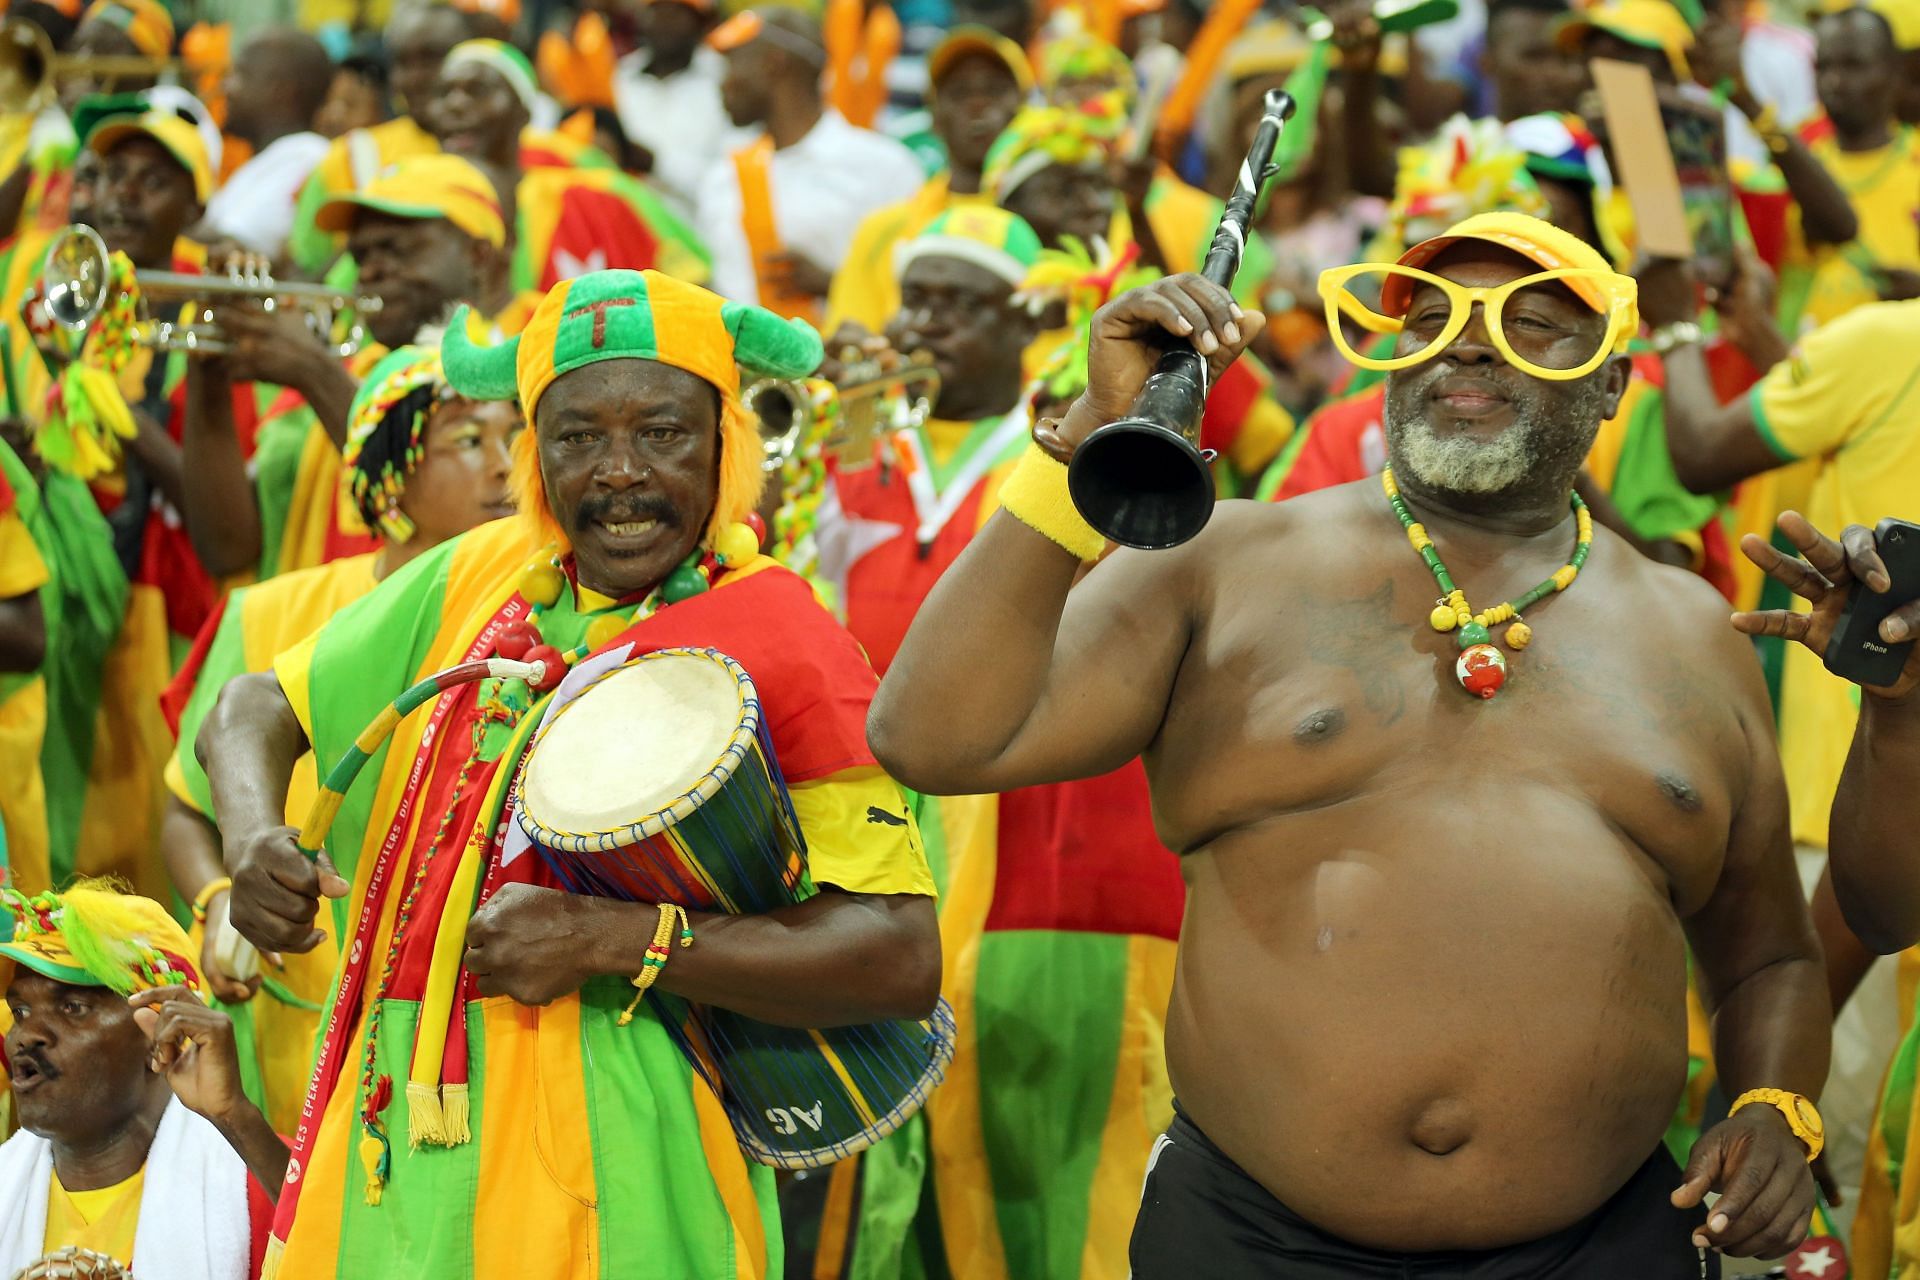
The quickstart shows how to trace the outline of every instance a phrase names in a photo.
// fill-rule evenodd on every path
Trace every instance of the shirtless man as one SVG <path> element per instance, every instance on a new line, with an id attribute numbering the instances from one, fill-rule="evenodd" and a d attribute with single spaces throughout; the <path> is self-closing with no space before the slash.
<path id="1" fill-rule="evenodd" d="M 1097 425 L 1123 417 L 1168 338 L 1194 341 L 1219 371 L 1262 327 L 1218 289 L 1189 274 L 1122 295 L 1093 319 L 1089 390 L 1058 425 L 1044 424 L 996 512 L 923 606 L 871 711 L 875 755 L 904 784 L 935 794 L 992 791 L 1097 774 L 1144 753 L 1160 839 L 1183 855 L 1188 899 L 1166 1045 L 1180 1110 L 1151 1170 L 1132 1246 L 1136 1277 L 1237 1277 L 1473 1276 L 1480 1280 L 1695 1277 L 1719 1272 L 1712 1253 L 1777 1256 L 1802 1239 L 1813 1203 L 1811 1103 L 1828 1069 L 1827 1002 L 1818 950 L 1791 861 L 1786 802 L 1760 670 L 1711 589 L 1599 530 L 1577 584 L 1526 615 L 1535 635 L 1496 699 L 1473 698 L 1456 681 L 1457 637 L 1432 629 L 1437 589 L 1375 479 L 1281 504 L 1222 503 L 1204 534 L 1171 552 L 1115 552 L 1068 592 L 1100 539 L 1072 514 L 1059 464 Z M 1463 286 L 1495 287 L 1558 265 L 1589 267 L 1584 300 L 1557 283 L 1516 290 L 1497 343 L 1480 303 L 1445 343 L 1446 293 L 1415 282 L 1397 352 L 1433 356 L 1389 375 L 1387 448 L 1402 493 L 1458 584 L 1482 607 L 1518 596 L 1568 562 L 1576 537 L 1568 500 L 1580 460 L 1626 384 L 1632 288 L 1587 247 L 1531 218 L 1490 214 L 1499 238 L 1428 241 L 1402 259 Z M 1717 1068 L 1730 1096 L 1777 1088 L 1784 1106 L 1749 1104 L 1700 1138 L 1682 1175 L 1660 1143 L 1686 1080 L 1685 988 L 1689 947 L 1714 1015 Z M 1513 353 L 1542 370 L 1595 369 L 1570 381 L 1527 375 Z"/>

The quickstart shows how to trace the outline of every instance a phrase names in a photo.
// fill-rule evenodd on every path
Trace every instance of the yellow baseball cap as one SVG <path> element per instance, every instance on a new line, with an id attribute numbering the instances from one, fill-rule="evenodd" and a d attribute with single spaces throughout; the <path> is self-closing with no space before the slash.
<path id="1" fill-rule="evenodd" d="M 939 83 L 959 60 L 973 53 L 985 53 L 1003 64 L 1014 76 L 1023 98 L 1033 91 L 1034 79 L 1031 64 L 1025 53 L 1017 43 L 989 28 L 973 25 L 964 25 L 954 29 L 928 56 L 927 66 L 930 85 L 936 94 Z"/>
<path id="2" fill-rule="evenodd" d="M 1694 32 L 1682 13 L 1667 0 L 1604 0 L 1570 15 L 1561 22 L 1556 33 L 1556 41 L 1561 51 L 1577 54 L 1588 35 L 1601 30 L 1631 44 L 1664 51 L 1677 77 L 1685 81 L 1690 75 L 1686 54 L 1694 42 Z"/>
<path id="3" fill-rule="evenodd" d="M 493 183 L 468 160 L 440 152 L 402 159 L 374 178 L 364 190 L 336 195 L 321 205 L 315 214 L 314 225 L 325 232 L 351 231 L 362 209 L 408 219 L 445 219 L 469 237 L 502 248 L 506 235 L 501 205 Z"/>
<path id="4" fill-rule="evenodd" d="M 1450 245 L 1466 240 L 1485 242 L 1506 249 L 1540 265 L 1544 269 L 1583 268 L 1606 273 L 1605 276 L 1565 279 L 1565 286 L 1600 315 L 1609 315 L 1622 302 L 1633 309 L 1623 332 L 1630 336 L 1638 331 L 1636 281 L 1614 271 L 1611 263 L 1597 250 L 1579 238 L 1539 218 L 1512 212 L 1490 212 L 1467 218 L 1441 234 L 1411 246 L 1398 260 L 1400 265 L 1423 269 Z M 1413 282 L 1407 278 L 1389 276 L 1382 287 L 1380 313 L 1403 318 L 1412 299 Z"/>
<path id="5" fill-rule="evenodd" d="M 192 122 L 171 113 L 150 111 L 135 115 L 112 116 L 102 120 L 88 135 L 87 144 L 90 150 L 104 157 L 125 139 L 137 135 L 149 137 L 165 149 L 192 176 L 196 198 L 204 204 L 212 193 L 213 183 L 206 145 L 198 129 Z"/>

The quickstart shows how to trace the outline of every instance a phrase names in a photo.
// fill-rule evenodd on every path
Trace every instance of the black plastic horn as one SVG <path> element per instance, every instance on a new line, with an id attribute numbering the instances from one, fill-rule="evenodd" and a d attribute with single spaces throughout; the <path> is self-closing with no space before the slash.
<path id="1" fill-rule="evenodd" d="M 1184 543 L 1199 533 L 1210 517 L 1216 496 L 1207 458 L 1197 445 L 1208 388 L 1208 360 L 1189 345 L 1164 353 L 1134 402 L 1130 416 L 1098 428 L 1077 448 L 1069 467 L 1069 490 L 1076 507 L 1092 527 L 1114 542 L 1141 549 L 1164 549 Z M 1282 129 L 1296 109 L 1292 96 L 1276 89 L 1264 98 L 1263 116 L 1211 244 L 1202 275 L 1228 289 L 1240 265 L 1261 188 L 1273 174 L 1272 156 Z"/>

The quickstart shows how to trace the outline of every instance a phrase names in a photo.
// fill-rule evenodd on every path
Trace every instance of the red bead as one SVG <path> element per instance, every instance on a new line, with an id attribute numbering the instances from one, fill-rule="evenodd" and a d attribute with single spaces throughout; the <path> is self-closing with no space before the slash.
<path id="1" fill-rule="evenodd" d="M 545 670 L 539 680 L 532 686 L 536 692 L 544 693 L 556 687 L 566 675 L 566 664 L 560 651 L 550 645 L 540 644 L 528 650 L 521 660 L 530 663 L 545 663 Z"/>
<path id="2" fill-rule="evenodd" d="M 1504 655 L 1491 644 L 1474 644 L 1461 653 L 1456 661 L 1456 676 L 1467 691 L 1483 699 L 1492 699 L 1503 686 L 1508 672 Z"/>
<path id="3" fill-rule="evenodd" d="M 756 511 L 750 511 L 744 516 L 743 521 L 753 532 L 757 539 L 764 545 L 767 535 L 767 529 L 763 517 Z"/>
<path id="4" fill-rule="evenodd" d="M 533 648 L 541 643 L 542 637 L 536 628 L 524 621 L 516 621 L 503 628 L 496 638 L 495 653 L 502 658 L 516 661 L 525 660 L 525 655 Z"/>

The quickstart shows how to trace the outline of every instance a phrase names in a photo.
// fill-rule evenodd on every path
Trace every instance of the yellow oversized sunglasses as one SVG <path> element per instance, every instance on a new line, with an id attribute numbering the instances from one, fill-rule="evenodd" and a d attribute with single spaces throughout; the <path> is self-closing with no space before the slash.
<path id="1" fill-rule="evenodd" d="M 1474 304 L 1481 306 L 1491 344 L 1509 364 L 1532 376 L 1549 381 L 1568 381 L 1587 376 L 1632 339 L 1639 326 L 1635 280 L 1608 269 L 1580 267 L 1546 270 L 1491 287 L 1464 285 L 1415 267 L 1396 264 L 1362 263 L 1329 269 L 1319 276 L 1318 290 L 1324 302 L 1329 330 L 1340 353 L 1359 368 L 1394 372 L 1439 356 L 1466 329 Z M 1572 340 L 1578 335 L 1529 303 L 1525 292 L 1552 283 L 1562 283 L 1584 303 L 1607 316 L 1605 332 L 1591 349 Z M 1342 317 L 1368 333 L 1396 336 L 1399 352 L 1387 358 L 1375 358 L 1353 348 Z M 1443 311 L 1433 299 L 1412 307 L 1414 292 L 1422 284 L 1438 290 L 1447 303 Z"/>

